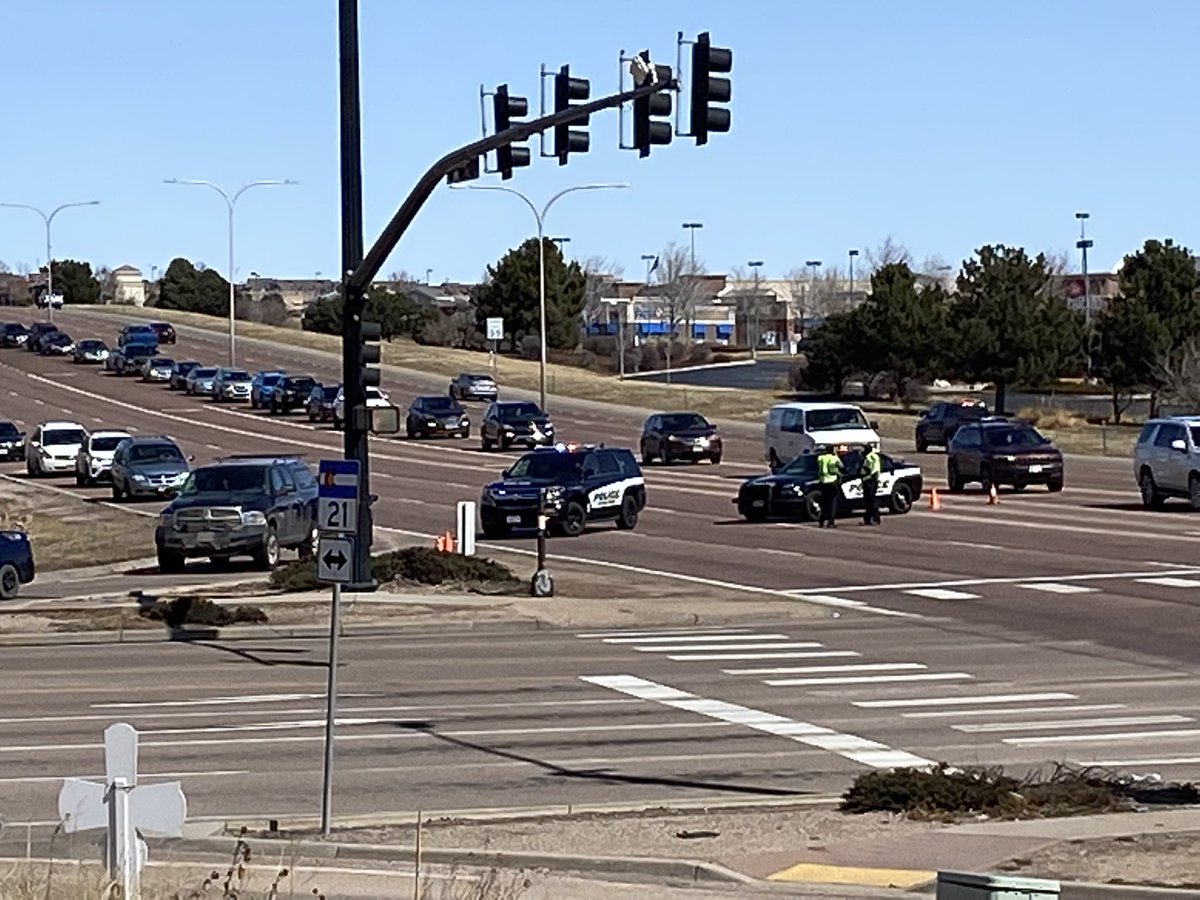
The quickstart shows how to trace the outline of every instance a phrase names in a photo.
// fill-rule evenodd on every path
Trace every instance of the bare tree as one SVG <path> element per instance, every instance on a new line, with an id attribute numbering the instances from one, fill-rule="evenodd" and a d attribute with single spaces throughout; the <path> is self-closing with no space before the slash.
<path id="1" fill-rule="evenodd" d="M 603 299 L 615 295 L 615 283 L 621 279 L 624 273 L 620 264 L 601 255 L 595 255 L 583 259 L 580 264 L 585 276 L 585 296 L 582 314 L 585 323 L 592 324 L 608 320 L 609 307 L 602 303 Z"/>
<path id="2" fill-rule="evenodd" d="M 17 262 L 15 272 L 22 277 L 26 277 L 31 274 L 32 270 L 27 262 Z"/>
<path id="3" fill-rule="evenodd" d="M 1169 403 L 1191 411 L 1200 405 L 1200 339 L 1192 338 L 1173 354 L 1164 354 L 1157 364 L 1154 379 L 1161 387 L 1162 398 Z M 1155 409 L 1150 415 L 1158 414 Z"/>
<path id="4" fill-rule="evenodd" d="M 887 265 L 898 263 L 905 263 L 911 267 L 913 262 L 911 254 L 907 247 L 895 241 L 890 234 L 882 243 L 873 248 L 865 248 L 862 254 L 864 275 L 869 278 L 870 274 Z"/>
<path id="5" fill-rule="evenodd" d="M 692 318 L 698 301 L 703 294 L 703 280 L 693 273 L 690 250 L 675 243 L 669 243 L 660 253 L 651 272 L 651 284 L 646 288 L 653 293 L 649 299 L 653 306 L 656 318 L 666 325 L 667 339 L 665 352 L 667 379 L 669 384 L 673 344 L 678 326 Z M 704 264 L 697 259 L 696 271 L 704 271 Z"/>
<path id="6" fill-rule="evenodd" d="M 11 270 L 7 264 L 2 260 L 0 260 L 0 274 L 10 274 Z"/>

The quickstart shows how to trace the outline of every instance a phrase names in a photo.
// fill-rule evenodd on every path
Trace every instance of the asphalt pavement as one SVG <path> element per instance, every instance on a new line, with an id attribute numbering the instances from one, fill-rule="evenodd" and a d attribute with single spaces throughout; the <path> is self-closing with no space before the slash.
<path id="1" fill-rule="evenodd" d="M 745 524 L 731 505 L 740 478 L 762 471 L 760 426 L 729 422 L 722 465 L 653 467 L 646 472 L 649 506 L 634 533 L 599 526 L 578 539 L 552 540 L 549 559 L 571 558 L 607 572 L 814 604 L 830 610 L 829 620 L 706 635 L 487 632 L 352 639 L 346 648 L 338 810 L 484 807 L 693 796 L 796 796 L 840 790 L 856 771 L 919 759 L 1036 765 L 1056 758 L 1194 778 L 1200 763 L 1195 635 L 1200 627 L 1200 525 L 1178 503 L 1161 512 L 1141 511 L 1128 461 L 1070 457 L 1064 493 L 1003 493 L 995 506 L 979 491 L 943 497 L 945 509 L 885 517 L 882 529 L 861 529 L 851 520 L 832 532 L 794 523 Z M 118 715 L 147 730 L 145 766 L 159 772 L 182 772 L 197 814 L 312 812 L 319 769 L 323 649 L 319 641 L 217 646 L 184 645 L 88 648 L 8 648 L 3 798 L 49 816 L 55 777 L 96 773 L 100 729 Z M 340 436 L 325 426 L 180 396 L 167 390 L 15 350 L 0 351 L 0 415 L 30 425 L 53 417 L 173 436 L 199 463 L 229 452 L 301 452 L 311 460 L 340 456 Z M 385 535 L 425 540 L 454 526 L 454 501 L 473 498 L 514 456 L 481 453 L 477 441 L 371 440 L 377 523 Z M 552 396 L 549 406 L 563 439 L 634 445 L 646 411 Z M 336 381 L 340 365 L 333 355 L 244 339 L 240 363 L 248 369 L 281 367 Z M 225 340 L 215 333 L 182 327 L 169 355 L 220 364 Z M 383 385 L 401 407 L 417 392 L 445 392 L 445 379 L 387 367 Z M 72 336 L 112 338 L 118 326 L 111 315 L 71 311 L 58 316 Z M 945 473 L 942 456 L 908 454 L 937 486 Z M 106 489 L 79 489 L 59 478 L 56 487 L 103 500 Z M 23 467 L 5 464 L 0 471 L 21 477 Z"/>

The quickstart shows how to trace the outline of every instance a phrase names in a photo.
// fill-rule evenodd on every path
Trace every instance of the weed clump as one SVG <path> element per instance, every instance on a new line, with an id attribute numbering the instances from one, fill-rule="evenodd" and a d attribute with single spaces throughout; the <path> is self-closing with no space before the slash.
<path id="1" fill-rule="evenodd" d="M 488 559 L 443 552 L 423 547 L 410 547 L 378 555 L 372 559 L 372 571 L 379 584 L 398 583 L 428 586 L 454 586 L 478 593 L 505 593 L 519 590 L 524 584 L 506 566 Z M 316 577 L 316 562 L 309 560 L 292 562 L 274 569 L 270 578 L 271 588 L 292 592 L 315 590 L 321 586 Z"/>
<path id="2" fill-rule="evenodd" d="M 266 614 L 259 606 L 239 605 L 232 608 L 221 606 L 205 598 L 182 596 L 166 601 L 159 600 L 139 610 L 139 616 L 154 621 L 163 621 L 169 628 L 178 629 L 186 625 L 228 626 L 234 624 L 265 624 L 269 621 Z"/>

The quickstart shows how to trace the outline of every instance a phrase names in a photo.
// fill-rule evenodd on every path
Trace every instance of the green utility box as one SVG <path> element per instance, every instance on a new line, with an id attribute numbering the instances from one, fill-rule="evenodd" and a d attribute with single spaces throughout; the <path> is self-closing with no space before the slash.
<path id="1" fill-rule="evenodd" d="M 1056 880 L 996 875 L 947 872 L 938 872 L 936 900 L 1049 900 L 1060 897 L 1060 882 Z"/>

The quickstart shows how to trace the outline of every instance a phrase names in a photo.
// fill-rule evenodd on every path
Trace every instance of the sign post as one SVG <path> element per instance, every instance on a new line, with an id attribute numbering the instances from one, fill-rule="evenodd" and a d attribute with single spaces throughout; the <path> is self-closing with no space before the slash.
<path id="1" fill-rule="evenodd" d="M 491 350 L 490 357 L 493 379 L 495 379 L 497 372 L 497 368 L 496 357 L 498 342 L 503 339 L 504 329 L 504 321 L 503 317 L 488 317 L 486 320 L 486 337 L 491 343 Z"/>
<path id="2" fill-rule="evenodd" d="M 360 466 L 358 460 L 323 460 L 319 462 L 318 483 L 318 523 L 317 580 L 332 584 L 328 662 L 321 815 L 321 832 L 329 835 L 331 827 L 332 785 L 337 696 L 338 639 L 340 628 L 341 585 L 352 580 L 358 512 Z"/>

